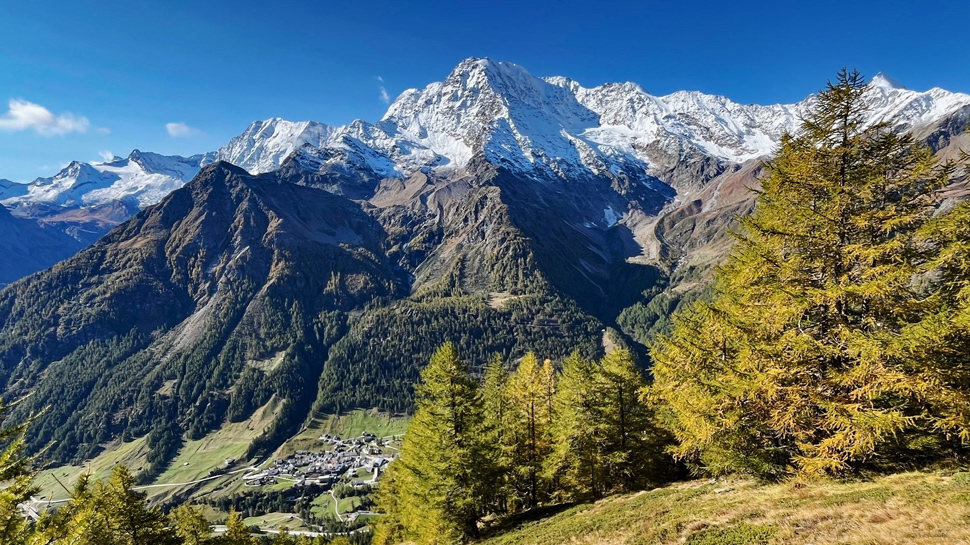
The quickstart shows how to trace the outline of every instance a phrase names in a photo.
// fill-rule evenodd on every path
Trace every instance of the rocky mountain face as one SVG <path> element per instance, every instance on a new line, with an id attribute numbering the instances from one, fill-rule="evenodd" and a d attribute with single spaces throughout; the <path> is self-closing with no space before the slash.
<path id="1" fill-rule="evenodd" d="M 17 282 L 0 293 L 0 388 L 15 399 L 29 392 L 33 395 L 20 406 L 21 416 L 49 407 L 38 419 L 31 444 L 38 449 L 54 438 L 53 456 L 62 459 L 87 456 L 112 437 L 155 431 L 154 446 L 165 444 L 168 436 L 196 438 L 222 421 L 247 417 L 253 403 L 263 404 L 274 395 L 299 415 L 281 416 L 283 423 L 301 421 L 316 393 L 316 379 L 327 348 L 341 334 L 348 314 L 376 300 L 407 294 L 406 275 L 386 257 L 384 229 L 354 203 L 322 191 L 280 181 L 276 176 L 258 177 L 220 161 L 202 170 L 194 181 L 121 225 L 89 248 L 50 269 Z"/>
<path id="2" fill-rule="evenodd" d="M 83 247 L 78 241 L 59 230 L 45 226 L 29 219 L 15 217 L 5 208 L 0 205 L 0 253 L 3 257 L 0 261 L 0 287 L 28 275 L 44 269 L 55 263 L 70 257 Z"/>
<path id="3" fill-rule="evenodd" d="M 402 93 L 378 123 L 356 121 L 342 128 L 274 119 L 255 123 L 219 151 L 183 159 L 139 152 L 101 165 L 74 163 L 56 176 L 25 186 L 0 184 L 0 196 L 17 221 L 40 221 L 90 243 L 97 232 L 118 225 L 89 248 L 43 272 L 14 283 L 0 293 L 0 389 L 7 398 L 35 392 L 18 410 L 21 416 L 61 399 L 39 418 L 33 449 L 57 441 L 49 455 L 57 460 L 83 459 L 111 438 L 147 435 L 160 468 L 184 438 L 197 438 L 227 422 L 241 420 L 271 399 L 286 400 L 277 426 L 252 448 L 264 449 L 294 430 L 309 414 L 358 407 L 409 410 L 412 383 L 436 346 L 451 339 L 478 365 L 495 353 L 514 359 L 529 350 L 555 358 L 577 349 L 592 356 L 600 350 L 605 327 L 617 328 L 629 343 L 646 342 L 678 304 L 699 295 L 713 265 L 728 252 L 734 218 L 751 210 L 763 158 L 771 154 L 785 132 L 794 131 L 813 98 L 791 105 L 741 105 L 724 98 L 690 91 L 655 97 L 633 83 L 588 88 L 562 77 L 536 78 L 514 64 L 469 58 L 440 82 Z M 963 130 L 970 115 L 970 96 L 938 90 L 916 93 L 878 75 L 866 90 L 872 120 L 913 132 L 945 158 L 970 145 Z M 968 191 L 959 185 L 948 189 L 949 198 L 962 199 Z"/>

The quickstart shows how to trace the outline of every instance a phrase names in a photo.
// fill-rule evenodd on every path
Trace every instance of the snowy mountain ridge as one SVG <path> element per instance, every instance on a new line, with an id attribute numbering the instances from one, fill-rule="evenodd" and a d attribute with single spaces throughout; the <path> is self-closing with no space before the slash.
<path id="1" fill-rule="evenodd" d="M 287 121 L 280 118 L 273 118 L 263 121 L 255 121 L 241 134 L 232 138 L 228 144 L 216 151 L 205 154 L 202 160 L 202 166 L 223 160 L 244 168 L 252 173 L 261 173 L 276 170 L 289 154 L 302 146 L 318 147 L 325 146 L 336 129 L 325 124 L 312 121 L 298 122 Z"/>
<path id="2" fill-rule="evenodd" d="M 28 185 L 14 184 L 19 187 L 0 186 L 0 197 L 3 205 L 15 211 L 20 207 L 35 205 L 66 208 L 96 206 L 123 200 L 132 200 L 141 208 L 155 203 L 194 177 L 199 171 L 202 154 L 190 157 L 168 156 L 135 150 L 126 158 L 115 158 L 111 161 L 102 163 L 90 163 L 74 161 L 54 176 L 47 178 L 39 178 Z"/>
<path id="3" fill-rule="evenodd" d="M 276 118 L 255 122 L 217 151 L 186 158 L 135 151 L 127 158 L 98 164 L 74 162 L 53 177 L 37 179 L 24 190 L 21 184 L 0 184 L 0 202 L 13 210 L 30 205 L 82 207 L 133 199 L 141 209 L 156 202 L 191 179 L 201 167 L 222 159 L 256 174 L 277 170 L 291 155 L 304 169 L 315 170 L 336 166 L 346 170 L 366 171 L 377 177 L 402 177 L 420 169 L 460 169 L 477 155 L 528 177 L 578 179 L 590 176 L 623 176 L 642 180 L 657 173 L 656 154 L 677 160 L 703 155 L 725 163 L 740 163 L 772 154 L 784 133 L 796 131 L 802 115 L 811 104 L 813 96 L 795 104 L 741 105 L 725 97 L 684 90 L 664 96 L 652 96 L 636 83 L 612 83 L 589 88 L 562 76 L 538 78 L 513 63 L 471 58 L 460 63 L 443 81 L 404 91 L 376 124 L 358 120 L 340 128 L 312 121 L 294 122 Z M 864 96 L 871 107 L 871 122 L 884 121 L 906 130 L 930 123 L 970 105 L 970 95 L 935 88 L 924 92 L 908 90 L 882 73 L 873 78 Z"/>
<path id="4" fill-rule="evenodd" d="M 538 78 L 516 64 L 485 59 L 466 59 L 442 81 L 402 92 L 376 125 L 359 120 L 343 127 L 325 127 L 318 138 L 250 139 L 251 148 L 221 155 L 254 173 L 272 170 L 294 151 L 313 158 L 307 167 L 343 161 L 386 177 L 400 177 L 422 168 L 444 169 L 461 168 L 477 154 L 522 174 L 554 175 L 566 178 L 624 173 L 634 178 L 657 170 L 651 157 L 656 150 L 681 159 L 698 154 L 729 163 L 739 163 L 773 154 L 783 134 L 797 131 L 802 114 L 812 105 L 813 95 L 795 104 L 741 105 L 726 97 L 682 90 L 665 96 L 653 96 L 636 83 L 605 84 L 590 89 L 562 76 Z M 905 130 L 928 124 L 970 105 L 970 95 L 935 88 L 924 92 L 908 90 L 884 74 L 876 74 L 865 92 L 873 123 L 883 121 Z M 254 123 L 244 135 L 268 123 L 285 123 L 277 119 Z M 250 156 L 274 157 L 274 162 L 246 160 Z"/>

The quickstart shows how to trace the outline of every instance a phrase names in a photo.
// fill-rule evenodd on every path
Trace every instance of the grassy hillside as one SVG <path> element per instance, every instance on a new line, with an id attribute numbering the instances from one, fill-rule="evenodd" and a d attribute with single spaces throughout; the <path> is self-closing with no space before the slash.
<path id="1" fill-rule="evenodd" d="M 946 473 L 900 473 L 865 482 L 827 482 L 803 486 L 791 484 L 760 485 L 752 481 L 693 481 L 650 491 L 613 497 L 591 504 L 575 506 L 543 518 L 520 521 L 499 535 L 484 540 L 482 545 L 643 544 L 738 545 L 799 544 L 850 544 L 905 543 L 938 544 L 970 543 L 970 472 Z"/>
<path id="2" fill-rule="evenodd" d="M 282 456 L 302 449 L 317 450 L 321 448 L 320 436 L 326 434 L 336 435 L 343 438 L 351 438 L 360 436 L 365 431 L 381 437 L 389 437 L 403 435 L 411 418 L 407 415 L 386 413 L 373 409 L 368 410 L 357 409 L 338 415 L 327 415 L 314 418 L 296 435 L 289 439 L 275 452 L 273 456 Z"/>
<path id="3" fill-rule="evenodd" d="M 188 484 L 208 477 L 211 471 L 225 469 L 225 462 L 229 457 L 241 460 L 234 470 L 247 467 L 242 459 L 251 441 L 260 435 L 272 422 L 278 411 L 278 404 L 274 398 L 245 421 L 228 424 L 198 440 L 186 441 L 164 473 L 154 479 L 144 491 L 157 500 L 166 500 L 177 494 L 193 493 L 197 495 L 214 491 L 238 480 L 238 475 L 194 484 Z M 69 496 L 65 488 L 72 488 L 82 474 L 90 473 L 95 480 L 106 479 L 117 464 L 125 464 L 134 474 L 139 474 L 148 466 L 147 459 L 148 450 L 144 436 L 128 443 L 117 442 L 107 445 L 99 455 L 78 466 L 69 465 L 48 469 L 40 473 L 35 481 L 40 490 L 39 498 L 65 499 Z"/>

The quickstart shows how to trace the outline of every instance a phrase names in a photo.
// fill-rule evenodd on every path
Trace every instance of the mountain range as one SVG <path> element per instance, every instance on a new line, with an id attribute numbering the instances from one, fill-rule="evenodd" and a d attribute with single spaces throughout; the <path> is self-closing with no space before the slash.
<path id="1" fill-rule="evenodd" d="M 85 460 L 112 439 L 148 435 L 159 471 L 181 443 L 247 417 L 269 401 L 284 402 L 273 427 L 252 445 L 253 452 L 265 451 L 297 430 L 307 418 L 361 406 L 402 412 L 411 408 L 411 384 L 436 345 L 451 339 L 479 366 L 495 352 L 512 359 L 531 349 L 554 359 L 577 349 L 593 356 L 608 338 L 636 346 L 647 342 L 677 305 L 700 295 L 712 268 L 728 251 L 735 218 L 751 209 L 762 165 L 786 133 L 794 132 L 814 97 L 789 105 L 742 105 L 722 97 L 687 91 L 656 97 L 632 82 L 587 88 L 565 77 L 536 78 L 515 64 L 468 58 L 440 82 L 401 93 L 378 123 L 356 121 L 341 127 L 276 119 L 256 122 L 218 151 L 185 158 L 139 152 L 101 164 L 73 163 L 56 175 L 26 185 L 0 182 L 0 226 L 17 234 L 0 247 L 19 267 L 0 269 L 0 282 L 12 282 L 0 294 L 0 390 L 7 399 L 34 394 L 16 407 L 14 417 L 39 413 L 30 446 L 58 461 Z M 865 91 L 870 123 L 887 123 L 893 130 L 911 131 L 943 158 L 970 144 L 964 130 L 970 115 L 970 96 L 941 90 L 910 91 L 883 74 L 875 76 Z M 947 198 L 964 198 L 964 186 L 948 187 Z"/>
<path id="2" fill-rule="evenodd" d="M 766 106 L 738 104 L 725 97 L 685 91 L 655 97 L 635 83 L 608 84 L 588 89 L 565 77 L 536 78 L 515 64 L 470 58 L 457 66 L 444 81 L 403 92 L 376 124 L 358 120 L 339 128 L 315 122 L 291 122 L 277 118 L 255 122 L 218 151 L 188 157 L 166 156 L 134 150 L 129 157 L 96 164 L 73 162 L 52 178 L 40 178 L 26 185 L 0 180 L 0 200 L 17 218 L 25 218 L 65 232 L 78 242 L 65 244 L 68 255 L 102 237 L 107 230 L 191 180 L 202 167 L 222 159 L 255 174 L 274 171 L 288 162 L 307 171 L 369 180 L 405 178 L 421 169 L 444 173 L 465 167 L 476 155 L 531 179 L 604 177 L 630 180 L 669 194 L 674 200 L 688 200 L 692 188 L 736 165 L 766 157 L 776 148 L 783 134 L 797 129 L 800 114 L 813 103 L 811 96 L 796 104 Z M 922 92 L 910 91 L 881 73 L 872 80 L 867 98 L 872 108 L 872 122 L 885 121 L 900 129 L 914 129 L 966 112 L 970 96 L 938 89 Z M 643 223 L 645 218 L 623 200 L 588 212 L 582 222 L 608 227 L 623 218 L 630 224 Z M 15 269 L 33 272 L 56 262 L 43 258 L 30 267 Z M 11 282 L 22 272 L 0 272 L 0 283 Z M 369 196 L 366 187 L 357 187 L 355 197 Z"/>

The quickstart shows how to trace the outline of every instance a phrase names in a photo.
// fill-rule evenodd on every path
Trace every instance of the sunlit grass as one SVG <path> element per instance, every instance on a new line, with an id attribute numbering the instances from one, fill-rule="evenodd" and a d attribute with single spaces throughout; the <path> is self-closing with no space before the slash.
<path id="1" fill-rule="evenodd" d="M 696 545 L 841 543 L 848 544 L 903 543 L 948 544 L 970 542 L 970 473 L 901 473 L 864 482 L 825 482 L 802 486 L 791 484 L 760 485 L 752 481 L 740 480 L 713 482 L 695 481 L 635 494 L 615 496 L 595 503 L 575 506 L 547 517 L 520 523 L 511 530 L 485 540 L 486 545 L 514 544 L 534 545 L 593 544 L 688 544 Z"/>

